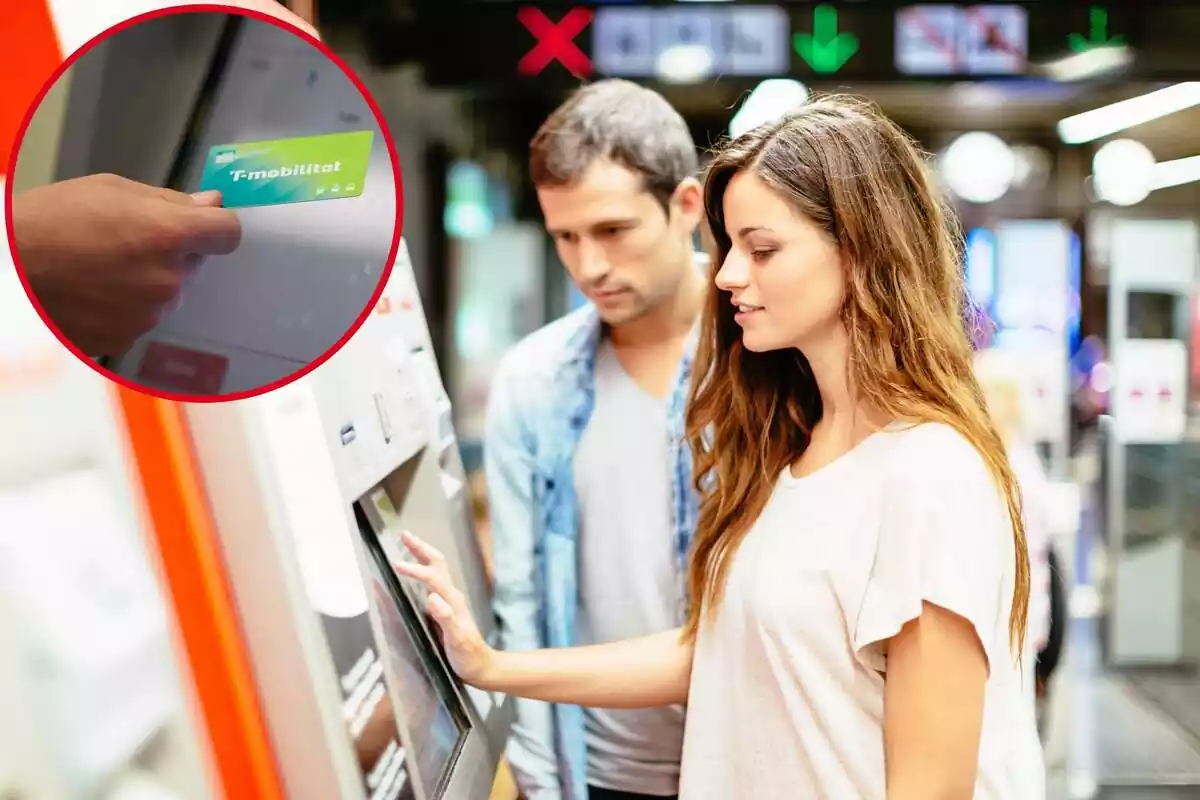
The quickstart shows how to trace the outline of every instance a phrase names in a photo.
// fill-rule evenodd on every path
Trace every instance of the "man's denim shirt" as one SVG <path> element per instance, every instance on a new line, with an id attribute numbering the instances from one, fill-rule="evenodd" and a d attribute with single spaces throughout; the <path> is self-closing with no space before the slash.
<path id="1" fill-rule="evenodd" d="M 578 593 L 578 551 L 579 523 L 572 467 L 574 452 L 594 407 L 594 363 L 602 327 L 595 307 L 588 305 L 552 323 L 526 338 L 503 358 L 497 370 L 489 399 L 484 445 L 484 460 L 493 530 L 496 583 L 494 610 L 501 624 L 503 648 L 514 651 L 575 646 Z M 517 699 L 517 718 L 507 751 L 509 762 L 529 800 L 587 800 L 587 757 L 583 709 L 575 706 L 556 705 Z M 673 529 L 678 563 L 680 624 L 685 606 L 687 556 L 697 517 L 697 498 L 692 486 L 692 458 L 684 438 L 684 412 L 695 339 L 692 335 L 669 399 L 667 436 L 671 445 Z"/>

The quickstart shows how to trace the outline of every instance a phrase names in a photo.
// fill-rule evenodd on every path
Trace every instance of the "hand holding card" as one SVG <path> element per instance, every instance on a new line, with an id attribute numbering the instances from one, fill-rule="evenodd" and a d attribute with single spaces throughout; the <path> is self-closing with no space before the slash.
<path id="1" fill-rule="evenodd" d="M 235 213 L 221 209 L 219 195 L 190 196 L 113 175 L 99 174 L 54 183 L 14 195 L 11 213 L 15 250 L 34 297 L 67 340 L 91 357 L 121 354 L 150 329 L 173 303 L 187 274 L 204 256 L 229 254 L 240 245 L 242 230 Z"/>

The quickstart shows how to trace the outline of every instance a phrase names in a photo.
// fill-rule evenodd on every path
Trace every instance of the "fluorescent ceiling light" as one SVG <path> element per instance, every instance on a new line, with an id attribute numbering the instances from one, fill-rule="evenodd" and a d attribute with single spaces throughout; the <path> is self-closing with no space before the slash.
<path id="1" fill-rule="evenodd" d="M 1133 59 L 1132 50 L 1123 46 L 1107 46 L 1094 48 L 1086 51 L 1068 56 L 1046 64 L 1041 68 L 1046 76 L 1058 82 L 1070 82 L 1093 78 L 1101 74 L 1114 71 L 1131 63 Z"/>
<path id="2" fill-rule="evenodd" d="M 957 137 L 942 154 L 939 165 L 942 178 L 952 191 L 963 200 L 974 203 L 989 203 L 999 199 L 1012 187 L 1016 174 L 1016 159 L 1012 150 L 1000 137 L 988 132 L 970 132 Z"/>
<path id="3" fill-rule="evenodd" d="M 665 49 L 659 56 L 656 66 L 657 77 L 664 82 L 678 84 L 696 83 L 703 80 L 712 74 L 714 59 L 711 49 L 703 45 L 676 45 Z"/>
<path id="4" fill-rule="evenodd" d="M 1192 156 L 1169 161 L 1156 163 L 1151 173 L 1150 180 L 1151 188 L 1155 190 L 1190 183 L 1200 180 L 1200 156 Z"/>
<path id="5" fill-rule="evenodd" d="M 1102 146 L 1094 155 L 1092 169 L 1094 188 L 1098 198 L 1119 206 L 1132 206 L 1144 200 L 1153 189 L 1152 176 L 1157 163 L 1151 151 L 1143 143 L 1130 139 L 1115 139 Z"/>
<path id="6" fill-rule="evenodd" d="M 1060 139 L 1067 144 L 1077 144 L 1091 141 L 1195 106 L 1200 105 L 1200 82 L 1183 82 L 1143 95 L 1118 102 L 1063 119 L 1058 123 L 1057 128 Z"/>
<path id="7" fill-rule="evenodd" d="M 742 104 L 731 120 L 729 128 L 730 136 L 736 138 L 759 126 L 779 119 L 806 102 L 809 95 L 808 88 L 801 83 L 792 79 L 775 78 L 764 80 L 755 88 Z"/>
<path id="8" fill-rule="evenodd" d="M 1107 144 L 1097 152 L 1093 167 L 1092 181 L 1099 199 L 1121 206 L 1136 205 L 1153 191 L 1200 181 L 1200 155 L 1187 157 L 1163 162 L 1155 162 L 1152 155 L 1139 143 L 1128 140 L 1116 140 Z"/>

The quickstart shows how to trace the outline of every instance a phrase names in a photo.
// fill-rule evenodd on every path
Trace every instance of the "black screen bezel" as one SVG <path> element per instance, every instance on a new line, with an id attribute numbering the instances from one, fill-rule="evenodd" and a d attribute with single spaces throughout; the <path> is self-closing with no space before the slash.
<path id="1" fill-rule="evenodd" d="M 435 634 L 436 625 L 423 614 L 418 613 L 416 604 L 394 571 L 379 539 L 379 534 L 364 511 L 361 500 L 354 504 L 354 513 L 361 539 L 368 554 L 383 577 L 390 598 L 396 604 L 412 645 L 426 670 L 460 733 L 443 772 L 435 781 L 428 800 L 440 800 L 444 795 L 474 727 L 467 706 L 461 683 L 450 667 L 440 637 Z"/>

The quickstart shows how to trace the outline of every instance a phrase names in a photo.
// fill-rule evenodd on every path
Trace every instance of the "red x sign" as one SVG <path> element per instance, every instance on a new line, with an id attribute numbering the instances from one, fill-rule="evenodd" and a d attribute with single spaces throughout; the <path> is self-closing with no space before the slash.
<path id="1" fill-rule="evenodd" d="M 573 75 L 578 78 L 588 77 L 593 69 L 591 61 L 574 41 L 592 20 L 593 12 L 585 8 L 573 8 L 557 23 L 552 22 L 539 8 L 524 7 L 518 10 L 518 20 L 537 38 L 537 43 L 518 63 L 518 73 L 528 76 L 540 74 L 552 61 L 557 60 Z"/>

